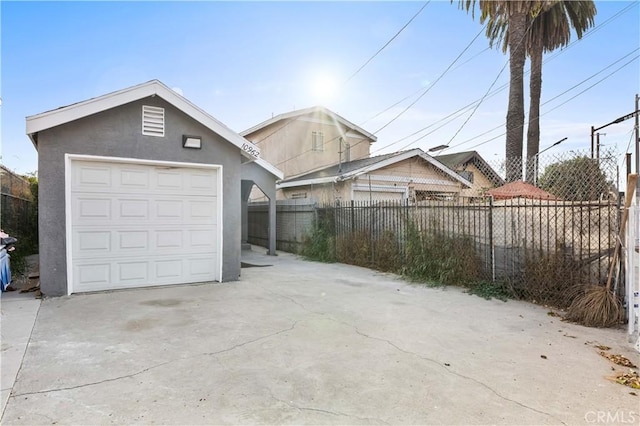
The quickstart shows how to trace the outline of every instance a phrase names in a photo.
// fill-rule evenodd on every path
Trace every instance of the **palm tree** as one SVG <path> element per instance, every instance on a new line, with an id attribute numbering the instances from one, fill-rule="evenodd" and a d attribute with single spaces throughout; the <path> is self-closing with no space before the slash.
<path id="1" fill-rule="evenodd" d="M 548 5 L 551 1 L 483 0 L 459 0 L 460 7 L 472 12 L 477 2 L 481 13 L 480 23 L 484 23 L 487 19 L 489 24 L 493 22 L 501 24 L 505 32 L 504 41 L 509 53 L 510 71 L 509 94 L 506 122 L 506 137 L 505 152 L 506 180 L 510 182 L 522 179 L 522 164 L 524 115 L 524 90 L 523 81 L 526 53 L 525 38 L 528 32 L 528 24 L 532 15 L 543 7 Z M 489 26 L 486 32 L 489 36 Z M 496 40 L 490 37 L 490 41 Z"/>
<path id="2" fill-rule="evenodd" d="M 527 157 L 526 180 L 531 183 L 534 179 L 535 157 L 539 151 L 540 129 L 539 123 L 542 80 L 542 60 L 544 52 L 550 52 L 560 47 L 566 46 L 570 41 L 572 27 L 579 40 L 585 31 L 594 25 L 596 8 L 593 0 L 565 0 L 551 2 L 541 9 L 537 14 L 529 15 L 530 22 L 526 24 L 530 29 L 525 38 L 525 46 L 531 61 L 530 90 L 530 100 L 527 135 Z M 488 21 L 486 33 L 492 44 L 497 41 L 503 40 L 503 51 L 507 51 L 509 34 L 509 21 L 498 15 L 497 19 Z"/>

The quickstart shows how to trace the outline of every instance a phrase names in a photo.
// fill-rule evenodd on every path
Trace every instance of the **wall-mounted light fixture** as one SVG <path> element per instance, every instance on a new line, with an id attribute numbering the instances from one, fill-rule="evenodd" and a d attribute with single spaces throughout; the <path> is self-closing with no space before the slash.
<path id="1" fill-rule="evenodd" d="M 183 135 L 183 140 L 182 140 L 184 148 L 201 149 L 202 138 L 198 136 L 195 136 Z"/>

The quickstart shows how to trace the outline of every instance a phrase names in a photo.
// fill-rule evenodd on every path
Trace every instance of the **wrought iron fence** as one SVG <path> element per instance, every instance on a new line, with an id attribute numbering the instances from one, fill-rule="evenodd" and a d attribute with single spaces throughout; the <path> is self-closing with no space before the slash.
<path id="1" fill-rule="evenodd" d="M 352 202 L 340 205 L 324 205 L 318 207 L 318 223 L 331 237 L 336 261 L 411 275 L 415 272 L 407 269 L 409 264 L 418 269 L 418 278 L 455 284 L 470 284 L 481 281 L 499 282 L 515 297 L 561 307 L 568 306 L 583 285 L 605 282 L 616 240 L 618 207 L 615 201 L 571 201 L 515 199 L 495 201 L 490 197 L 463 197 L 453 200 L 432 200 L 415 203 L 387 201 L 375 202 Z"/>
<path id="2" fill-rule="evenodd" d="M 474 173 L 493 177 L 494 187 L 482 187 L 478 182 L 486 183 L 490 179 L 476 179 L 474 186 L 457 193 L 430 193 L 424 197 L 407 197 L 402 200 L 376 199 L 372 196 L 366 201 L 334 202 L 310 207 L 305 212 L 307 218 L 315 217 L 315 226 L 323 231 L 316 234 L 308 222 L 306 231 L 297 226 L 295 238 L 297 247 L 301 247 L 301 235 L 307 235 L 308 242 L 319 235 L 329 239 L 318 247 L 333 251 L 324 257 L 341 262 L 401 273 L 412 278 L 428 281 L 471 285 L 478 282 L 499 283 L 505 291 L 515 297 L 561 307 L 567 307 L 585 285 L 601 283 L 606 280 L 619 229 L 620 215 L 617 156 L 605 151 L 594 159 L 586 152 L 573 152 L 549 153 L 525 161 L 518 173 L 528 181 L 498 182 L 507 176 L 504 163 L 492 166 L 486 162 L 474 162 L 472 172 L 464 169 L 464 164 L 450 166 L 473 184 Z M 278 241 L 285 242 L 288 229 L 278 228 Z M 285 212 L 280 209 L 277 216 L 278 224 L 284 223 Z M 622 282 L 624 269 L 620 264 L 617 282 Z M 408 179 L 398 179 L 398 186 Z"/>

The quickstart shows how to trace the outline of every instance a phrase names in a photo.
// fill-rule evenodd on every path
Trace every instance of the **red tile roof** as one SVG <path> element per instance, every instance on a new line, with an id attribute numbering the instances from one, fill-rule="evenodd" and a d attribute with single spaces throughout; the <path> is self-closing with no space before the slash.
<path id="1" fill-rule="evenodd" d="M 535 199 L 556 200 L 557 198 L 551 194 L 526 182 L 520 181 L 516 181 L 490 190 L 487 192 L 495 198 L 493 199 L 503 199 L 520 198 Z"/>

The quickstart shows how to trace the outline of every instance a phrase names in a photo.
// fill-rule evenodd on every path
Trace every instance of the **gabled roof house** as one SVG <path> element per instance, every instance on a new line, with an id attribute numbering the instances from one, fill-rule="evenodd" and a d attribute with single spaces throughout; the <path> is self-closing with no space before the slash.
<path id="1" fill-rule="evenodd" d="M 306 173 L 332 165 L 370 157 L 370 145 L 378 140 L 374 135 L 327 108 L 320 106 L 315 106 L 278 115 L 239 133 L 260 148 L 262 157 L 279 168 L 284 174 L 285 178 Z"/>
<path id="2" fill-rule="evenodd" d="M 385 200 L 404 201 L 402 200 L 419 201 L 447 195 L 459 194 L 462 189 L 471 187 L 471 183 L 418 148 L 410 150 L 370 157 L 332 165 L 315 171 L 279 181 L 277 186 L 285 198 L 311 198 L 321 202 L 350 201 L 378 201 Z"/>
<path id="3" fill-rule="evenodd" d="M 245 181 L 259 184 L 272 201 L 271 238 L 275 249 L 275 181 L 283 177 L 282 172 L 260 157 L 260 149 L 156 79 L 145 83 L 26 118 L 26 131 L 38 152 L 39 194 L 39 230 L 41 289 L 46 296 L 56 296 L 80 292 L 199 282 L 237 280 L 240 274 L 241 232 Z"/>
<path id="4" fill-rule="evenodd" d="M 471 196 L 484 195 L 488 189 L 504 185 L 505 181 L 480 155 L 477 151 L 467 151 L 463 152 L 435 156 L 434 158 L 452 170 L 459 174 L 472 184 L 472 186 L 463 190 L 461 195 Z"/>

